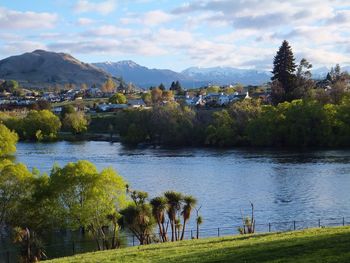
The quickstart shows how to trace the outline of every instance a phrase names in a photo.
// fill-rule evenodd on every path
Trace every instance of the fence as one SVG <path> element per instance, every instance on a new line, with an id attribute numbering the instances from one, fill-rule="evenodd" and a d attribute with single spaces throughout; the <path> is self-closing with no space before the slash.
<path id="1" fill-rule="evenodd" d="M 255 233 L 280 232 L 300 230 L 310 228 L 340 226 L 350 225 L 350 217 L 342 217 L 340 218 L 332 218 L 309 220 L 298 220 L 282 222 L 272 222 L 260 224 L 255 224 Z M 95 241 L 90 240 L 80 241 L 73 240 L 70 242 L 66 242 L 59 244 L 54 244 L 43 246 L 49 259 L 67 256 L 71 256 L 77 254 L 97 251 L 97 246 Z M 199 238 L 218 237 L 230 236 L 239 234 L 238 228 L 243 226 L 241 225 L 232 225 L 232 226 L 213 228 L 199 228 Z M 0 263 L 13 263 L 18 261 L 18 249 L 14 248 L 0 251 Z M 134 246 L 138 246 L 140 244 L 135 235 L 124 233 L 120 237 L 124 242 L 121 247 Z M 192 239 L 197 237 L 197 229 L 190 229 L 185 232 L 184 239 Z M 153 235 L 152 238 L 155 242 L 160 239 L 159 233 Z M 168 232 L 168 237 L 171 237 L 171 232 Z"/>

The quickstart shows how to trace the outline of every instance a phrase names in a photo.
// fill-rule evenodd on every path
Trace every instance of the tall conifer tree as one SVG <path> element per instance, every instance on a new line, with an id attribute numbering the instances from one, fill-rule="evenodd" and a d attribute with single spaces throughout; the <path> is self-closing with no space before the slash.
<path id="1" fill-rule="evenodd" d="M 274 90 L 272 90 L 272 96 L 275 103 L 281 102 L 285 100 L 289 101 L 293 99 L 293 91 L 295 87 L 294 83 L 295 77 L 295 72 L 296 68 L 295 59 L 291 47 L 288 42 L 284 40 L 275 57 L 273 63 L 273 69 L 272 73 L 273 75 L 271 79 L 274 82 L 279 82 L 278 85 L 281 88 L 274 95 Z"/>

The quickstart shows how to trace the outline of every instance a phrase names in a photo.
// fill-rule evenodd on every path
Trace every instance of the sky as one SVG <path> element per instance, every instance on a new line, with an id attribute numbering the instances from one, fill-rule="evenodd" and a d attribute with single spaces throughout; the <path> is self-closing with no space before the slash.
<path id="1" fill-rule="evenodd" d="M 263 70 L 271 70 L 273 57 L 284 39 L 288 40 L 297 59 L 306 58 L 316 67 L 331 66 L 337 63 L 343 66 L 350 65 L 350 0 L 295 0 L 291 1 L 271 0 L 150 0 L 0 0 L 0 59 L 40 49 L 68 53 L 85 62 L 95 62 L 132 60 L 139 64 L 152 68 L 166 68 L 179 71 L 192 66 L 204 67 L 225 66 Z"/>

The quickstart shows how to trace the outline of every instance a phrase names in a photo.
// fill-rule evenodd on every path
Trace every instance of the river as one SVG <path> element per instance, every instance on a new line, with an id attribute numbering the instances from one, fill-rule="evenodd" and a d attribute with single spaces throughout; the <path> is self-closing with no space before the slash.
<path id="1" fill-rule="evenodd" d="M 185 148 L 179 149 L 128 149 L 118 143 L 98 142 L 85 142 L 25 143 L 19 143 L 17 147 L 16 160 L 24 163 L 30 168 L 36 167 L 43 172 L 49 172 L 55 162 L 61 165 L 82 159 L 91 161 L 100 169 L 111 165 L 126 179 L 133 189 L 137 189 L 149 192 L 151 197 L 158 195 L 167 190 L 175 190 L 195 196 L 202 207 L 200 211 L 204 219 L 203 228 L 210 228 L 241 224 L 241 209 L 245 215 L 250 213 L 250 202 L 254 203 L 257 223 L 274 222 L 348 216 L 350 215 L 350 151 L 312 151 L 300 152 L 281 150 L 233 149 L 226 150 L 216 149 Z M 190 224 L 194 225 L 193 218 Z"/>

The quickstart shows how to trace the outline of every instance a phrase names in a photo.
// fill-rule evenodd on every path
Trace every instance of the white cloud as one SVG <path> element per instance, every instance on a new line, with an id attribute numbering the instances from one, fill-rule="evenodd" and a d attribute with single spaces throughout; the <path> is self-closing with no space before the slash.
<path id="1" fill-rule="evenodd" d="M 105 25 L 103 26 L 102 26 L 94 28 L 82 33 L 81 35 L 88 38 L 106 36 L 113 36 L 117 38 L 119 38 L 129 36 L 134 32 L 131 29 L 119 27 L 111 25 Z"/>
<path id="2" fill-rule="evenodd" d="M 173 15 L 168 13 L 161 10 L 153 10 L 142 14 L 130 13 L 125 17 L 121 18 L 120 21 L 123 24 L 127 25 L 134 24 L 138 24 L 143 26 L 152 27 L 160 25 L 163 25 L 175 19 L 177 17 Z"/>
<path id="3" fill-rule="evenodd" d="M 27 52 L 32 52 L 33 50 L 40 49 L 47 49 L 47 47 L 46 45 L 39 42 L 23 40 L 19 41 L 8 42 L 0 47 L 0 54 L 17 54 Z"/>
<path id="4" fill-rule="evenodd" d="M 146 25 L 154 26 L 166 23 L 174 19 L 174 16 L 160 10 L 155 10 L 145 13 L 142 19 L 142 22 Z"/>
<path id="5" fill-rule="evenodd" d="M 79 18 L 77 21 L 77 24 L 81 26 L 87 26 L 95 23 L 95 20 L 87 18 L 81 17 L 83 18 Z"/>
<path id="6" fill-rule="evenodd" d="M 77 13 L 97 12 L 103 15 L 106 15 L 111 13 L 116 9 L 117 5 L 115 0 L 108 0 L 101 2 L 93 2 L 89 0 L 78 0 L 74 8 Z"/>
<path id="7" fill-rule="evenodd" d="M 53 13 L 42 12 L 42 13 L 28 11 L 24 12 L 14 10 L 10 10 L 5 8 L 0 7 L 0 28 L 3 30 L 18 29 L 22 30 L 23 29 L 34 29 L 53 28 L 58 19 L 58 15 Z"/>

